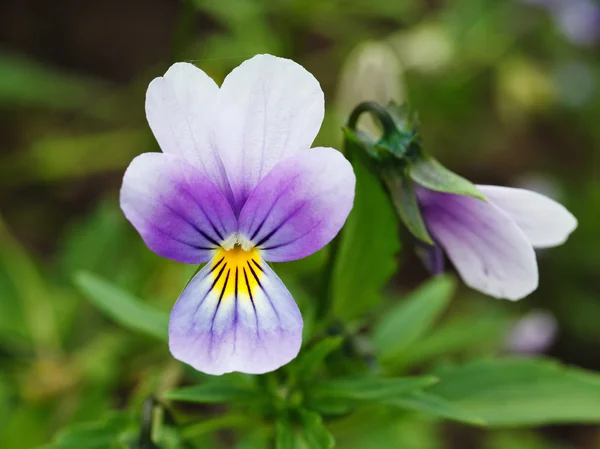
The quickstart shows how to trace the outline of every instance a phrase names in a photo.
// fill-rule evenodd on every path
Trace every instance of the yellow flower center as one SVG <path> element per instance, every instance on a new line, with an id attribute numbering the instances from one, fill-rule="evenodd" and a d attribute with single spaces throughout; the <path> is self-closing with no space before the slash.
<path id="1" fill-rule="evenodd" d="M 264 274 L 262 265 L 262 261 L 257 250 L 253 248 L 249 251 L 242 249 L 240 245 L 236 245 L 229 250 L 219 248 L 212 262 L 211 273 L 213 284 L 212 289 L 218 293 L 220 299 L 231 297 L 247 296 L 253 299 L 257 288 L 261 287 L 260 281 Z"/>

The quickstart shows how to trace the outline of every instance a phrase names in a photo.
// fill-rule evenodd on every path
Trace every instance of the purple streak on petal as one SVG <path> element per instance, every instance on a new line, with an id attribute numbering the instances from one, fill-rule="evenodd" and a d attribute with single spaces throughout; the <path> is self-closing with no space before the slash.
<path id="1" fill-rule="evenodd" d="M 251 194 L 240 215 L 240 232 L 261 250 L 265 260 L 277 262 L 299 259 L 315 252 L 332 240 L 342 227 L 352 207 L 355 187 L 355 178 L 352 167 L 342 154 L 332 148 L 315 148 L 289 158 L 274 168 L 259 184 Z"/>
<path id="2" fill-rule="evenodd" d="M 538 280 L 537 264 L 533 248 L 517 225 L 505 214 L 491 203 L 467 196 L 436 192 L 422 188 L 416 190 L 425 222 L 435 240 L 442 246 L 467 285 L 495 297 L 514 300 L 522 298 L 537 288 Z"/>
<path id="3" fill-rule="evenodd" d="M 145 153 L 135 158 L 126 171 L 121 191 L 121 207 L 126 217 L 138 231 L 150 249 L 161 256 L 185 263 L 198 263 L 205 262 L 211 258 L 215 248 L 224 240 L 237 230 L 237 222 L 228 202 L 219 189 L 198 170 L 187 162 L 175 156 L 157 153 Z"/>
<path id="4" fill-rule="evenodd" d="M 253 288 L 251 297 L 247 294 L 246 281 L 241 274 L 238 278 L 239 290 L 236 285 L 235 293 L 224 294 L 213 289 L 215 276 L 210 271 L 215 262 L 211 262 L 200 271 L 187 286 L 172 310 L 169 328 L 169 346 L 174 357 L 205 373 L 216 375 L 237 371 L 254 374 L 259 374 L 275 370 L 295 358 L 301 346 L 302 332 L 302 317 L 291 295 L 277 276 L 266 263 L 261 262 L 260 287 Z M 235 282 L 235 277 L 229 280 Z"/>

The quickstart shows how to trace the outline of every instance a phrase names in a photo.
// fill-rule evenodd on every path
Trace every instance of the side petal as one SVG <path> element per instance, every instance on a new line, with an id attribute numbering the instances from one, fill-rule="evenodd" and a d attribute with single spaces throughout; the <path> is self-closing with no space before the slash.
<path id="1" fill-rule="evenodd" d="M 563 206 L 557 202 L 543 195 L 529 190 L 496 186 L 482 186 L 477 186 L 489 201 L 505 212 L 520 228 L 534 247 L 541 248 L 556 246 L 565 242 L 570 234 L 576 229 L 578 223 L 575 217 Z"/>
<path id="2" fill-rule="evenodd" d="M 154 79 L 147 89 L 145 106 L 147 119 L 157 141 L 163 152 L 179 156 L 198 168 L 215 184 L 227 193 L 229 188 L 221 160 L 212 142 L 213 119 L 219 91 L 217 84 L 204 72 L 192 64 L 181 62 L 173 64 L 163 76 Z"/>
<path id="3" fill-rule="evenodd" d="M 495 297 L 516 300 L 526 296 L 538 287 L 538 272 L 534 249 L 517 225 L 503 212 L 491 203 L 470 197 L 418 189 L 418 196 L 426 223 L 433 237 L 443 248 L 466 284 L 475 289 Z"/>
<path id="4" fill-rule="evenodd" d="M 237 222 L 230 205 L 219 189 L 196 168 L 178 157 L 159 153 L 146 153 L 134 158 L 125 173 L 120 195 L 121 207 L 125 215 L 141 235 L 148 247 L 157 254 L 183 263 L 199 263 L 208 261 L 220 243 L 237 231 Z"/>
<path id="5" fill-rule="evenodd" d="M 282 282 L 266 263 L 262 261 L 256 251 L 248 252 L 235 249 L 230 251 L 220 250 L 212 261 L 195 276 L 182 293 L 171 313 L 169 329 L 169 346 L 174 357 L 205 373 L 217 375 L 235 371 L 253 374 L 259 374 L 275 370 L 295 358 L 301 346 L 303 324 L 301 315 L 291 295 Z"/>
<path id="6" fill-rule="evenodd" d="M 324 96 L 318 81 L 300 65 L 290 60 L 269 55 L 257 55 L 238 66 L 225 78 L 219 93 L 219 104 L 215 127 L 215 139 L 232 187 L 237 211 L 241 209 L 250 192 L 269 171 L 282 160 L 298 151 L 309 149 L 318 132 L 324 117 Z"/>
<path id="7" fill-rule="evenodd" d="M 329 148 L 315 148 L 288 158 L 273 169 L 252 192 L 240 214 L 239 223 L 239 233 L 256 246 L 267 261 L 280 262 L 303 258 L 322 248 L 334 238 L 343 225 L 353 205 L 355 186 L 355 176 L 351 165 L 339 151 Z"/>

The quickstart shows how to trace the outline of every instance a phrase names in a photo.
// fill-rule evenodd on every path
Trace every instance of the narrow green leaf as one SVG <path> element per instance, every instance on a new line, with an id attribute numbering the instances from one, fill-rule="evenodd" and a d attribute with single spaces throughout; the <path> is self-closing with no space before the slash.
<path id="1" fill-rule="evenodd" d="M 271 441 L 271 437 L 270 432 L 266 432 L 264 428 L 260 428 L 247 434 L 242 437 L 236 445 L 234 449 L 268 449 L 272 447 Z"/>
<path id="2" fill-rule="evenodd" d="M 0 51 L 0 100 L 3 104 L 63 110 L 76 110 L 79 115 L 107 118 L 120 111 L 117 107 L 106 108 L 106 101 L 100 102 L 99 98 L 106 97 L 110 87 L 102 81 L 64 72 L 38 62 L 34 60 Z M 98 106 L 102 106 L 101 110 Z"/>
<path id="3" fill-rule="evenodd" d="M 396 306 L 386 312 L 384 316 L 373 329 L 372 342 L 382 359 L 395 357 L 413 344 L 426 333 L 448 305 L 456 287 L 456 280 L 449 275 L 432 278 L 404 299 L 398 302 Z"/>
<path id="4" fill-rule="evenodd" d="M 425 392 L 418 391 L 416 392 L 411 392 L 398 398 L 393 399 L 387 402 L 390 405 L 405 409 L 423 412 L 436 416 L 464 423 L 483 426 L 486 425 L 486 421 L 464 410 L 460 407 L 442 398 Z"/>
<path id="5" fill-rule="evenodd" d="M 435 328 L 432 333 L 417 341 L 410 347 L 405 348 L 404 352 L 393 358 L 389 358 L 384 361 L 386 368 L 391 372 L 398 372 L 406 369 L 406 367 L 413 366 L 435 360 L 438 357 L 458 353 L 480 351 L 484 349 L 490 350 L 498 346 L 498 342 L 507 329 L 510 321 L 508 315 L 499 311 L 491 313 L 480 313 L 476 315 L 472 313 L 455 318 Z"/>
<path id="6" fill-rule="evenodd" d="M 78 424 L 67 428 L 58 433 L 55 439 L 55 447 L 62 449 L 105 449 L 114 445 L 117 441 L 121 432 L 125 431 L 131 422 L 130 417 L 124 414 L 114 413 L 105 419 L 94 422 Z"/>
<path id="7" fill-rule="evenodd" d="M 600 423 L 600 375 L 573 368 L 568 368 L 550 360 L 540 359 L 520 359 L 508 358 L 496 360 L 487 359 L 470 362 L 466 364 L 446 367 L 438 372 L 440 382 L 427 391 L 444 399 L 474 416 L 478 416 L 494 427 L 542 425 L 560 423 Z"/>
<path id="8" fill-rule="evenodd" d="M 389 399 L 406 393 L 415 390 L 430 386 L 437 382 L 436 378 L 431 376 L 390 378 L 383 378 L 362 376 L 360 377 L 342 378 L 318 382 L 309 393 L 318 399 L 329 398 L 372 401 L 390 400 Z"/>
<path id="9" fill-rule="evenodd" d="M 276 433 L 275 437 L 276 449 L 298 449 L 297 441 L 297 437 L 295 433 L 291 423 L 284 417 L 280 417 L 277 421 L 276 426 Z"/>
<path id="10" fill-rule="evenodd" d="M 329 354 L 339 348 L 344 339 L 339 336 L 333 336 L 331 337 L 327 337 L 317 343 L 307 351 L 305 351 L 297 363 L 297 376 L 304 381 L 310 380 L 316 373 L 319 366 Z"/>
<path id="11" fill-rule="evenodd" d="M 155 309 L 145 304 L 139 299 L 91 273 L 85 272 L 80 272 L 75 275 L 74 282 L 88 299 L 118 323 L 128 328 L 151 336 L 164 341 L 168 340 L 168 314 Z"/>
<path id="12" fill-rule="evenodd" d="M 323 415 L 330 416 L 337 416 L 349 413 L 357 405 L 352 400 L 328 397 L 313 397 L 308 397 L 308 402 L 310 409 L 314 410 Z"/>
<path id="13" fill-rule="evenodd" d="M 331 287 L 334 314 L 339 318 L 347 320 L 361 316 L 381 300 L 380 291 L 396 270 L 397 264 L 395 256 L 400 247 L 397 231 L 397 221 L 392 207 L 382 187 L 376 177 L 358 162 L 353 165 L 357 178 L 356 193 L 354 206 L 339 237 L 341 238 L 338 255 L 333 271 Z"/>
<path id="14" fill-rule="evenodd" d="M 218 380 L 214 380 L 198 385 L 183 388 L 167 392 L 164 396 L 167 399 L 176 401 L 200 403 L 213 403 L 249 401 L 255 400 L 261 396 L 261 392 L 253 388 L 240 386 Z"/>
<path id="15" fill-rule="evenodd" d="M 414 237 L 428 244 L 433 245 L 434 243 L 423 220 L 413 186 L 413 182 L 406 175 L 403 168 L 396 168 L 394 169 L 385 169 L 381 174 L 388 189 L 396 212 L 406 227 Z"/>
<path id="16" fill-rule="evenodd" d="M 306 410 L 300 410 L 300 420 L 302 428 L 303 437 L 306 444 L 306 449 L 330 449 L 334 447 L 334 440 L 332 436 L 328 431 L 323 424 L 321 416 L 317 413 Z"/>
<path id="17" fill-rule="evenodd" d="M 413 181 L 431 190 L 470 196 L 481 199 L 485 201 L 485 198 L 471 182 L 449 170 L 441 164 L 434 158 L 428 155 L 421 154 L 410 163 L 409 174 Z"/>

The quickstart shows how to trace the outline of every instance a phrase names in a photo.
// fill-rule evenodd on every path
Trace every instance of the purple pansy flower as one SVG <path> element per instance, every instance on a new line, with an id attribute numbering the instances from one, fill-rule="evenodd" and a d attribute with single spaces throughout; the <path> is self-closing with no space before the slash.
<path id="1" fill-rule="evenodd" d="M 330 148 L 310 148 L 324 118 L 324 97 L 318 81 L 304 68 L 292 61 L 268 55 L 258 55 L 233 70 L 220 87 L 201 70 L 188 63 L 176 63 L 165 74 L 150 83 L 146 98 L 146 112 L 149 124 L 163 152 L 142 154 L 134 159 L 125 173 L 121 194 L 121 208 L 150 249 L 160 255 L 180 262 L 196 264 L 208 262 L 187 285 L 171 312 L 169 331 L 169 346 L 174 357 L 207 374 L 220 374 L 229 372 L 262 373 L 274 370 L 292 360 L 299 352 L 303 324 L 301 315 L 290 293 L 267 263 L 290 261 L 305 257 L 324 247 L 341 229 L 352 207 L 354 195 L 355 178 L 351 165 L 338 151 Z"/>
<path id="2" fill-rule="evenodd" d="M 521 0 L 524 2 L 542 7 L 549 11 L 559 29 L 568 40 L 577 45 L 594 45 L 600 38 L 600 4 L 591 0 Z"/>
<path id="3" fill-rule="evenodd" d="M 525 189 L 478 185 L 479 191 L 486 197 L 487 201 L 468 196 L 439 192 L 419 187 L 416 191 L 422 215 L 429 231 L 435 241 L 445 252 L 466 284 L 473 288 L 495 297 L 516 300 L 523 298 L 536 289 L 538 284 L 538 269 L 534 248 L 545 248 L 562 244 L 577 225 L 577 220 L 565 207 L 547 197 Z"/>

